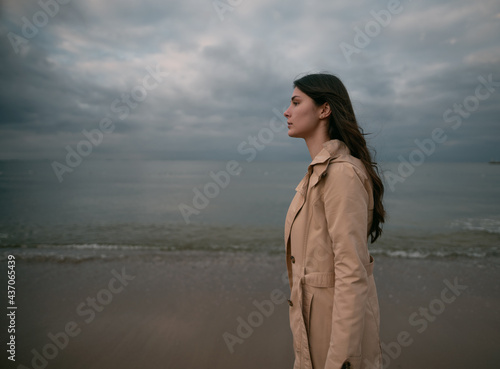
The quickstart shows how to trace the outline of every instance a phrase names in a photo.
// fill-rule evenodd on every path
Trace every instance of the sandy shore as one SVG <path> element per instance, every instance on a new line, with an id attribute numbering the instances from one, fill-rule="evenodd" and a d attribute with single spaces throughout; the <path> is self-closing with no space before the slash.
<path id="1" fill-rule="evenodd" d="M 153 254 L 141 254 L 75 263 L 18 260 L 16 267 L 16 363 L 6 360 L 7 353 L 3 349 L 2 368 L 17 368 L 22 364 L 27 368 L 81 369 L 230 368 L 291 368 L 293 363 L 292 343 L 288 322 L 288 306 L 284 300 L 290 290 L 282 278 L 285 269 L 283 256 L 263 254 L 199 252 L 183 253 L 166 252 Z M 378 257 L 375 272 L 382 314 L 381 338 L 384 343 L 386 368 L 497 368 L 500 358 L 500 268 L 497 260 L 416 260 Z M 6 287 L 7 266 L 4 260 L 0 267 L 0 283 Z M 4 315 L 0 321 L 5 338 L 8 323 Z"/>

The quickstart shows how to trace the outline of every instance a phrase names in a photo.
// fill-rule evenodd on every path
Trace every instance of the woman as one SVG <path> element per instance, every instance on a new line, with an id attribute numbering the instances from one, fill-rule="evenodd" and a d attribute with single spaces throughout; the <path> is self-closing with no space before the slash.
<path id="1" fill-rule="evenodd" d="M 368 236 L 372 243 L 381 235 L 385 212 L 382 202 L 383 188 L 376 164 L 372 160 L 361 129 L 357 123 L 347 90 L 337 77 L 327 74 L 311 74 L 294 81 L 294 89 L 290 106 L 284 114 L 287 119 L 289 137 L 304 138 L 312 159 L 305 176 L 296 189 L 296 194 L 288 211 L 285 224 L 285 236 L 288 276 L 291 290 L 290 304 L 290 323 L 293 336 L 295 357 L 294 369 L 381 368 L 381 354 L 379 338 L 379 305 L 373 275 L 373 259 L 367 250 Z"/>

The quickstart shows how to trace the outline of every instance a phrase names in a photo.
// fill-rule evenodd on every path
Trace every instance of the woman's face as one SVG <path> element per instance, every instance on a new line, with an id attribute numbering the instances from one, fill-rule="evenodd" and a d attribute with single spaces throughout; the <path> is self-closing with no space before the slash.
<path id="1" fill-rule="evenodd" d="M 290 137 L 301 138 L 305 139 L 314 135 L 320 126 L 321 116 L 321 107 L 318 107 L 310 97 L 297 88 L 295 88 L 293 92 L 289 108 L 284 112 L 284 116 L 287 118 L 288 128 L 288 134 Z"/>

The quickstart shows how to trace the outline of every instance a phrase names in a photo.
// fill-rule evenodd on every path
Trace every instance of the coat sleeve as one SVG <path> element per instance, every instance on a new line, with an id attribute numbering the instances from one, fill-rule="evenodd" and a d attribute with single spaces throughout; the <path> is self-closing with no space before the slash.
<path id="1" fill-rule="evenodd" d="M 367 303 L 368 285 L 367 271 L 364 266 L 370 261 L 367 247 L 368 233 L 369 192 L 371 189 L 367 177 L 350 163 L 344 162 L 331 164 L 326 177 L 323 193 L 326 219 L 329 233 L 332 243 L 334 258 L 335 284 L 331 336 L 325 369 L 340 369 L 345 362 L 349 362 L 352 369 L 360 368 L 361 362 L 361 345 L 364 327 L 365 308 Z"/>

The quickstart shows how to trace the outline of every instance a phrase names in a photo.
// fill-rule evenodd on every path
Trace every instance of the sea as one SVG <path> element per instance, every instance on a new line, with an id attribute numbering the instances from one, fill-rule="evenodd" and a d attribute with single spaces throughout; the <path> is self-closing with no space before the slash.
<path id="1" fill-rule="evenodd" d="M 18 259 L 75 263 L 98 259 L 125 258 L 134 255 L 166 255 L 170 252 L 232 252 L 280 254 L 284 252 L 283 232 L 285 216 L 298 184 L 307 170 L 308 162 L 278 162 L 212 161 L 93 160 L 88 159 L 58 178 L 50 161 L 0 161 L 0 258 L 4 260 L 13 253 Z M 429 163 L 412 168 L 412 172 L 398 172 L 402 163 L 383 163 L 379 165 L 386 185 L 384 200 L 387 218 L 382 237 L 368 247 L 372 254 L 395 258 L 430 259 L 453 259 L 460 258 L 500 260 L 500 166 L 486 163 Z M 399 176 L 398 182 L 387 183 L 387 172 Z"/>

